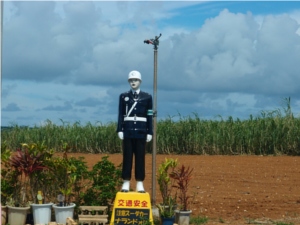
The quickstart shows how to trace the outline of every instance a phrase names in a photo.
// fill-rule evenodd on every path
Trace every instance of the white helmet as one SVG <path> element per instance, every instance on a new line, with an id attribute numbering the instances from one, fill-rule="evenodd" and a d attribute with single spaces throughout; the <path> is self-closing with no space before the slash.
<path id="1" fill-rule="evenodd" d="M 133 70 L 135 71 L 131 71 L 128 76 L 128 80 L 131 79 L 139 79 L 141 82 L 142 80 L 140 72 Z"/>

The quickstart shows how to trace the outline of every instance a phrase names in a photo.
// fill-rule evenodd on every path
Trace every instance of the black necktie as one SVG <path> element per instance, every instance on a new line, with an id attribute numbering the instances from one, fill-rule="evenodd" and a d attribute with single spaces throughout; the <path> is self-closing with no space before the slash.
<path id="1" fill-rule="evenodd" d="M 134 98 L 137 99 L 138 97 L 137 92 L 134 92 Z"/>

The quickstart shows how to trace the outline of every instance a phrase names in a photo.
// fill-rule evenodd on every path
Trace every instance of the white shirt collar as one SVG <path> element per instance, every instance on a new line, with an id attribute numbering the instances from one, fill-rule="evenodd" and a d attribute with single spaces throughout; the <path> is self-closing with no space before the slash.
<path id="1" fill-rule="evenodd" d="M 140 89 L 134 90 L 132 88 L 132 92 L 134 95 L 135 91 L 138 95 L 140 93 Z"/>

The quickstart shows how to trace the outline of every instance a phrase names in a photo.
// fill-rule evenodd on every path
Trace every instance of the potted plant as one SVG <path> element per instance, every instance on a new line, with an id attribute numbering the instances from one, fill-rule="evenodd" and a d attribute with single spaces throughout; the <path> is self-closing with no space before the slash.
<path id="1" fill-rule="evenodd" d="M 159 185 L 159 189 L 162 197 L 163 202 L 162 203 L 163 205 L 167 205 L 170 203 L 170 199 L 172 195 L 172 191 L 174 184 L 174 180 L 171 180 L 170 175 L 169 177 L 170 172 L 173 172 L 177 165 L 178 164 L 177 159 L 167 158 L 166 158 L 164 162 L 159 165 L 157 179 Z"/>
<path id="2" fill-rule="evenodd" d="M 174 222 L 174 210 L 176 207 L 176 195 L 172 196 L 173 185 L 174 183 L 174 179 L 171 179 L 169 175 L 176 167 L 178 163 L 176 158 L 176 160 L 175 160 L 171 158 L 166 158 L 165 161 L 160 164 L 158 169 L 157 180 L 159 185 L 159 189 L 161 194 L 162 199 L 162 203 L 155 205 L 158 209 L 162 223 L 167 223 L 167 222 L 171 223 Z"/>
<path id="3" fill-rule="evenodd" d="M 38 170 L 30 175 L 30 183 L 31 197 L 33 202 L 31 206 L 33 214 L 33 220 L 35 224 L 48 224 L 51 220 L 51 210 L 53 203 L 53 199 L 52 199 L 55 188 L 53 181 L 55 171 L 51 166 L 52 158 L 53 154 L 53 150 L 48 150 L 46 145 L 42 141 L 41 143 L 23 144 L 23 148 L 24 147 L 28 149 L 33 158 L 37 157 L 40 162 L 43 169 Z"/>
<path id="4" fill-rule="evenodd" d="M 76 204 L 72 202 L 72 197 L 75 185 L 78 179 L 76 172 L 76 168 L 75 163 L 76 165 L 74 158 L 68 158 L 68 151 L 70 148 L 67 143 L 63 143 L 63 157 L 56 157 L 53 162 L 53 166 L 56 170 L 56 178 L 55 180 L 58 187 L 57 204 L 53 204 L 52 206 L 55 212 L 55 218 L 56 222 L 62 224 L 66 224 L 67 217 L 74 218 L 74 209 Z"/>
<path id="5" fill-rule="evenodd" d="M 189 184 L 192 178 L 192 174 L 193 170 L 189 167 L 184 167 L 186 166 L 182 165 L 181 168 L 176 169 L 172 172 L 170 173 L 170 177 L 174 179 L 176 184 L 172 185 L 179 191 L 179 195 L 178 197 L 180 201 L 180 210 L 175 211 L 176 215 L 175 222 L 179 224 L 180 225 L 189 225 L 190 215 L 192 211 L 188 209 L 189 204 L 189 200 L 192 196 L 188 194 L 188 192 Z"/>
<path id="6" fill-rule="evenodd" d="M 160 216 L 161 220 L 161 224 L 164 225 L 172 225 L 174 224 L 175 216 L 176 198 L 169 197 L 168 201 L 163 204 L 158 204 L 156 205 L 159 211 Z"/>
<path id="7" fill-rule="evenodd" d="M 14 190 L 10 198 L 6 203 L 8 208 L 8 224 L 24 224 L 26 219 L 27 213 L 30 208 L 30 204 L 36 200 L 35 195 L 38 193 L 34 191 L 38 188 L 35 182 L 38 179 L 40 172 L 47 169 L 47 167 L 44 163 L 46 158 L 46 152 L 40 151 L 37 144 L 22 144 L 21 148 L 18 148 L 10 157 L 7 162 L 7 166 L 10 170 L 10 176 L 13 176 L 15 179 Z M 23 214 L 19 220 L 20 221 L 14 221 L 19 213 Z"/>

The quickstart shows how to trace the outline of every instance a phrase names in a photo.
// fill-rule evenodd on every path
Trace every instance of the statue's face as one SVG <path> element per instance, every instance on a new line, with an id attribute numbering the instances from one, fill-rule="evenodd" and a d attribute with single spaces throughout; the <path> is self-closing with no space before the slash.
<path id="1" fill-rule="evenodd" d="M 135 90 L 139 89 L 141 82 L 139 79 L 129 79 L 129 81 L 128 81 L 132 89 Z"/>

